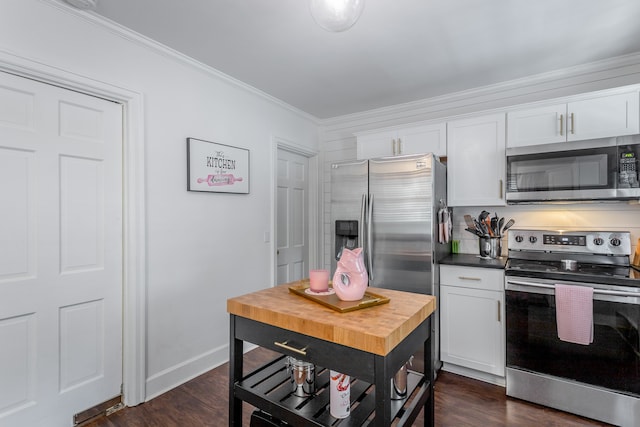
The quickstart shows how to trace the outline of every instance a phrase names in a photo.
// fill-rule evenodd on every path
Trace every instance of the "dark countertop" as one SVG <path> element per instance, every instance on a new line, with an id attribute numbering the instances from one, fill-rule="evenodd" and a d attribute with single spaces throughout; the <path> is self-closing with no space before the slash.
<path id="1" fill-rule="evenodd" d="M 487 268 L 504 269 L 508 257 L 501 257 L 494 259 L 485 259 L 475 254 L 452 254 L 440 260 L 440 264 Z"/>

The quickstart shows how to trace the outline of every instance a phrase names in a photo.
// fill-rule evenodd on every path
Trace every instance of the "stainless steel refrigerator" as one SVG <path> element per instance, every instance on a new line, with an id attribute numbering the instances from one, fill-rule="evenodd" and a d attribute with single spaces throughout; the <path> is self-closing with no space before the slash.
<path id="1" fill-rule="evenodd" d="M 446 205 L 446 167 L 432 153 L 423 155 L 399 156 L 357 161 L 334 163 L 331 167 L 331 219 L 332 253 L 331 272 L 333 273 L 343 248 L 363 247 L 371 286 L 434 295 L 439 299 L 439 270 L 437 262 L 450 252 L 450 245 L 439 243 L 438 234 L 438 211 Z M 433 330 L 436 346 L 436 367 L 439 368 L 439 310 L 434 315 Z"/>

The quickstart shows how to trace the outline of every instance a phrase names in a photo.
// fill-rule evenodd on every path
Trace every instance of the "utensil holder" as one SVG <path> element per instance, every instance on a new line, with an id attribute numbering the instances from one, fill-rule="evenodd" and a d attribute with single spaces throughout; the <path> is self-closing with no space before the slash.
<path id="1" fill-rule="evenodd" d="M 479 253 L 481 257 L 486 258 L 498 258 L 501 254 L 502 250 L 501 239 L 500 237 L 479 237 Z"/>

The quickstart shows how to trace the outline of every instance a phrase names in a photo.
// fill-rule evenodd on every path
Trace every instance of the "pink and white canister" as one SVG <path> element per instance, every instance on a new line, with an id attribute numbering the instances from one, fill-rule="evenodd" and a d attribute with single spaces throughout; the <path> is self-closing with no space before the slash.
<path id="1" fill-rule="evenodd" d="M 341 419 L 350 416 L 350 376 L 331 370 L 330 373 L 330 414 L 335 418 Z"/>

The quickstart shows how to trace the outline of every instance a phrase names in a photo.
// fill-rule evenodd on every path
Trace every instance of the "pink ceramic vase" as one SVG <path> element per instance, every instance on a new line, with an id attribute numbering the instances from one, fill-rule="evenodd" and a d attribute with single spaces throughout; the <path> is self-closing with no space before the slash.
<path id="1" fill-rule="evenodd" d="M 333 289 L 340 300 L 347 301 L 354 301 L 362 299 L 367 288 L 368 284 L 368 275 L 364 263 L 364 256 L 362 248 L 356 248 L 351 250 L 344 248 L 333 277 Z"/>

